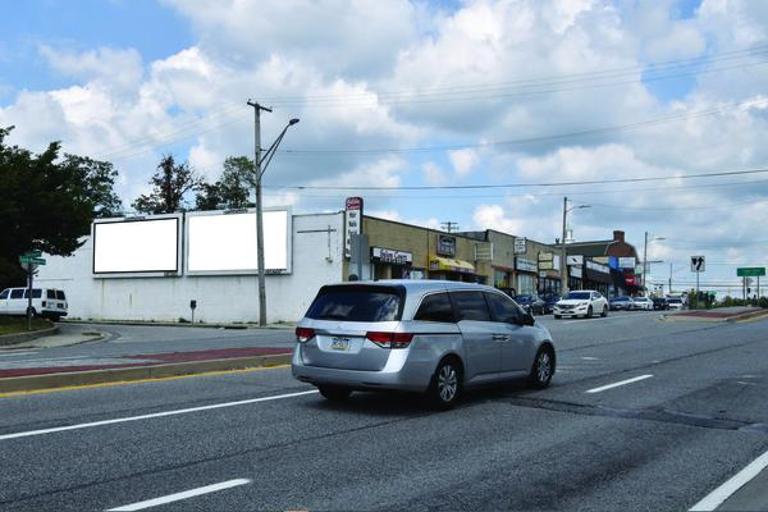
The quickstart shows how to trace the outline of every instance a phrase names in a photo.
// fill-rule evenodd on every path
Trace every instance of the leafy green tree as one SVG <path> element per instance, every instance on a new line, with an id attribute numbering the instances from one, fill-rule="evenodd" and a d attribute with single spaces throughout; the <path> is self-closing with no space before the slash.
<path id="1" fill-rule="evenodd" d="M 113 189 L 117 175 L 111 164 L 73 155 L 65 155 L 63 159 L 59 157 L 60 143 L 52 142 L 41 154 L 35 154 L 23 148 L 8 145 L 5 141 L 14 127 L 0 128 L 0 224 L 2 231 L 0 238 L 0 285 L 5 286 L 14 283 L 23 284 L 23 276 L 16 261 L 20 254 L 33 249 L 38 249 L 53 255 L 71 255 L 83 242 L 82 237 L 90 233 L 90 224 L 95 217 L 115 214 L 120 208 L 120 201 Z"/>
<path id="2" fill-rule="evenodd" d="M 196 208 L 200 210 L 209 210 L 221 208 L 232 209 L 246 208 L 254 205 L 249 200 L 250 192 L 253 186 L 253 164 L 251 160 L 243 156 L 238 157 L 229 157 L 225 160 L 221 177 L 213 184 L 202 182 L 197 185 Z"/>
<path id="3" fill-rule="evenodd" d="M 154 175 L 150 179 L 149 183 L 154 186 L 152 192 L 139 197 L 132 203 L 132 207 L 139 212 L 150 214 L 174 213 L 183 209 L 183 202 L 185 194 L 199 186 L 200 180 L 191 168 L 187 162 L 177 164 L 172 155 L 166 155 L 161 160 Z"/>

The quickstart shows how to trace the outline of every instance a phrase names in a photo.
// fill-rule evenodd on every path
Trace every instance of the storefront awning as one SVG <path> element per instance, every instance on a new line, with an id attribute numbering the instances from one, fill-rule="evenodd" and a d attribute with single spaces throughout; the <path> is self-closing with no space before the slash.
<path id="1" fill-rule="evenodd" d="M 456 272 L 470 274 L 475 274 L 475 267 L 470 263 L 463 260 L 441 257 L 433 257 L 430 261 L 430 271 L 439 271 Z"/>

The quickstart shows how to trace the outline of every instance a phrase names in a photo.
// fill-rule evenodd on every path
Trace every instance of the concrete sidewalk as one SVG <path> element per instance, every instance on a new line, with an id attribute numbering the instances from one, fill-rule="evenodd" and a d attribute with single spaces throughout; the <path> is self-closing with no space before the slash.
<path id="1" fill-rule="evenodd" d="M 66 333 L 54 334 L 40 337 L 30 341 L 4 347 L 6 351 L 13 350 L 40 349 L 69 346 L 89 342 L 99 341 L 105 339 L 108 334 L 97 331 L 84 331 L 79 333 Z"/>

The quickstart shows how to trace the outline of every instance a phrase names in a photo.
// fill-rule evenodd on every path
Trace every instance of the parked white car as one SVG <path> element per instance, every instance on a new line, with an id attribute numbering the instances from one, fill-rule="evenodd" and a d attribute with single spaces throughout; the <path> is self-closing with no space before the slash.
<path id="1" fill-rule="evenodd" d="M 672 310 L 681 310 L 685 307 L 684 306 L 683 300 L 679 297 L 668 297 L 668 301 L 669 309 Z"/>
<path id="2" fill-rule="evenodd" d="M 598 314 L 603 317 L 607 316 L 609 309 L 609 304 L 606 298 L 599 292 L 592 290 L 581 290 L 570 292 L 554 305 L 554 318 L 556 319 L 582 316 L 588 318 Z"/>
<path id="3" fill-rule="evenodd" d="M 32 288 L 32 312 L 33 316 L 40 316 L 57 320 L 67 315 L 68 307 L 65 291 L 61 290 L 48 288 Z M 28 304 L 28 288 L 8 288 L 0 292 L 0 315 L 26 315 Z"/>
<path id="4" fill-rule="evenodd" d="M 653 311 L 653 302 L 650 298 L 646 297 L 633 297 L 633 301 L 634 307 L 633 309 L 640 310 L 644 310 Z"/>

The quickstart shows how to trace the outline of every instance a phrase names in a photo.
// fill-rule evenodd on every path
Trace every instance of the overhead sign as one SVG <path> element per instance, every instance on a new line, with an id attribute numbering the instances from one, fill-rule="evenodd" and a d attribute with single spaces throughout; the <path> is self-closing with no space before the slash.
<path id="1" fill-rule="evenodd" d="M 635 269 L 636 263 L 636 259 L 633 257 L 619 257 L 618 262 L 619 268 L 624 269 Z"/>
<path id="2" fill-rule="evenodd" d="M 765 267 L 743 267 L 741 268 L 737 268 L 737 277 L 757 277 L 766 275 L 766 271 Z"/>
<path id="3" fill-rule="evenodd" d="M 372 253 L 372 259 L 382 262 L 391 263 L 401 265 L 406 265 L 412 263 L 413 259 L 413 255 L 410 252 L 393 250 L 379 247 L 374 247 L 371 249 Z"/>
<path id="4" fill-rule="evenodd" d="M 592 260 L 587 260 L 586 265 L 587 269 L 606 274 L 610 274 L 610 267 L 608 266 Z"/>
<path id="5" fill-rule="evenodd" d="M 181 215 L 167 215 L 138 219 L 125 219 L 101 221 L 93 223 L 93 271 L 94 275 L 118 274 L 133 275 L 141 273 L 175 273 L 179 271 L 180 260 L 179 256 Z"/>
<path id="6" fill-rule="evenodd" d="M 357 235 L 362 234 L 363 202 L 363 198 L 359 197 L 350 197 L 345 199 L 345 256 L 349 258 L 351 255 L 351 245 L 352 235 Z"/>
<path id="7" fill-rule="evenodd" d="M 535 261 L 519 257 L 515 257 L 515 264 L 516 270 L 526 272 L 531 272 L 535 273 L 537 270 L 537 262 Z"/>
<path id="8" fill-rule="evenodd" d="M 570 277 L 575 278 L 581 279 L 583 276 L 583 267 L 579 266 L 571 266 L 569 269 L 569 273 Z"/>
<path id="9" fill-rule="evenodd" d="M 700 273 L 705 271 L 705 256 L 691 256 L 691 272 L 696 273 Z"/>
<path id="10" fill-rule="evenodd" d="M 517 236 L 514 240 L 514 254 L 525 254 L 527 251 L 527 239 L 523 237 L 518 239 Z"/>
<path id="11" fill-rule="evenodd" d="M 219 211 L 188 213 L 186 220 L 186 271 L 188 275 L 251 274 L 258 274 L 258 254 L 256 230 L 256 210 L 244 210 L 232 213 Z M 263 212 L 264 246 L 264 256 L 265 272 L 272 274 L 289 273 L 291 268 L 291 248 L 292 216 L 287 209 L 268 209 Z"/>
<path id="12" fill-rule="evenodd" d="M 456 254 L 456 237 L 451 236 L 447 235 L 438 235 L 438 239 L 437 244 L 436 253 L 441 256 L 454 257 Z"/>
<path id="13" fill-rule="evenodd" d="M 484 243 L 476 243 L 474 247 L 475 249 L 475 261 L 489 261 L 493 260 L 494 251 L 494 247 L 493 243 L 488 244 Z"/>
<path id="14" fill-rule="evenodd" d="M 579 266 L 583 265 L 583 255 L 567 255 L 566 257 L 567 265 L 570 266 Z"/>

